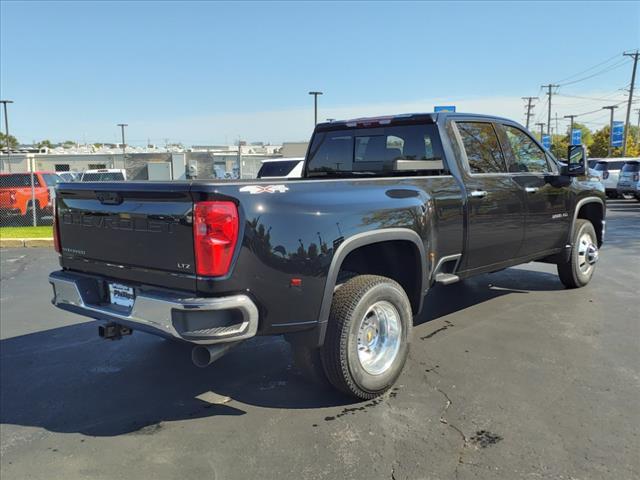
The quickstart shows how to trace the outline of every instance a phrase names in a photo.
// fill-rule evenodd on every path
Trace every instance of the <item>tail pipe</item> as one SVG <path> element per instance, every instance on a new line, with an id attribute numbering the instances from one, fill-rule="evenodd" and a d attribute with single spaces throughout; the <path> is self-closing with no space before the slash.
<path id="1" fill-rule="evenodd" d="M 195 365 L 202 368 L 206 367 L 223 356 L 230 350 L 242 342 L 231 342 L 229 343 L 211 345 L 201 345 L 195 346 L 192 350 L 192 360 Z"/>

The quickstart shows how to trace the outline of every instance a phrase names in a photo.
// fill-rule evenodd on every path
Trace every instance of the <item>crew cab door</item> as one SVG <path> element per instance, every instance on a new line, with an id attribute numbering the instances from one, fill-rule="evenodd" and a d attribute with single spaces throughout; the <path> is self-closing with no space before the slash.
<path id="1" fill-rule="evenodd" d="M 528 256 L 562 247 L 567 241 L 571 219 L 569 214 L 570 198 L 569 178 L 560 176 L 557 166 L 539 144 L 525 131 L 515 124 L 502 123 L 498 126 L 509 170 L 514 180 L 524 192 L 526 211 L 524 240 L 518 256 Z"/>
<path id="2" fill-rule="evenodd" d="M 455 122 L 457 140 L 460 146 L 463 166 L 462 173 L 467 195 L 467 228 L 466 243 L 461 270 L 473 270 L 488 266 L 515 258 L 521 247 L 524 229 L 524 200 L 522 191 L 507 171 L 507 166 L 495 128 L 492 122 L 473 119 L 468 120 L 460 119 Z"/>

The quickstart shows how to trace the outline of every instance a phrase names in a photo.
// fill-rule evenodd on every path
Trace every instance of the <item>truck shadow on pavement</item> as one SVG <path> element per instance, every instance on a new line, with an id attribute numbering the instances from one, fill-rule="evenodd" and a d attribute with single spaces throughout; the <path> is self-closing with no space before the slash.
<path id="1" fill-rule="evenodd" d="M 50 431 L 98 436 L 113 436 L 131 433 L 152 434 L 162 428 L 162 422 L 222 416 L 239 416 L 247 413 L 244 408 L 255 406 L 265 408 L 304 409 L 339 406 L 355 403 L 354 399 L 305 381 L 293 366 L 288 344 L 279 337 L 260 337 L 247 341 L 206 369 L 194 367 L 190 359 L 190 347 L 138 332 L 120 341 L 109 342 L 97 338 L 97 322 L 88 322 L 6 339 L 0 342 L 0 423 L 37 427 Z M 483 276 L 445 288 L 439 287 L 432 289 L 425 300 L 425 310 L 415 323 L 421 324 L 510 293 L 526 293 L 530 290 L 554 290 L 563 288 L 555 275 L 538 272 L 509 271 Z"/>
<path id="2" fill-rule="evenodd" d="M 532 291 L 552 291 L 565 289 L 556 274 L 533 271 L 526 271 L 520 268 L 512 268 L 491 274 L 487 274 L 471 278 L 448 286 L 434 285 L 425 296 L 422 313 L 414 319 L 414 326 L 418 326 L 505 295 L 514 294 L 526 294 Z"/>

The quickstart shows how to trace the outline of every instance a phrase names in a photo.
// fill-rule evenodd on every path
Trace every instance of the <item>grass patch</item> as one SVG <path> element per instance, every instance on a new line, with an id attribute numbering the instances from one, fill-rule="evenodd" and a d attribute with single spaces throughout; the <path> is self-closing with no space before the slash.
<path id="1" fill-rule="evenodd" d="M 15 238 L 52 238 L 53 236 L 52 226 L 40 226 L 36 227 L 0 227 L 0 238 L 4 239 Z"/>

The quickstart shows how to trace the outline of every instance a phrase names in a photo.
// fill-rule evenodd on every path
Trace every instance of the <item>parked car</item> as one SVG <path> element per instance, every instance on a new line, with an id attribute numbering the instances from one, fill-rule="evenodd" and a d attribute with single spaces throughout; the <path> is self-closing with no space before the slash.
<path id="1" fill-rule="evenodd" d="M 622 196 L 633 195 L 640 202 L 640 157 L 639 159 L 629 160 L 625 162 L 620 172 L 617 187 L 618 194 Z"/>
<path id="2" fill-rule="evenodd" d="M 6 173 L 0 174 L 0 216 L 4 218 L 11 217 L 22 217 L 23 223 L 28 223 L 32 217 L 32 209 L 35 205 L 37 219 L 47 215 L 53 215 L 53 200 L 55 196 L 55 186 L 62 180 L 55 172 L 37 171 L 33 173 L 33 192 L 32 188 L 32 178 L 31 173 Z"/>
<path id="3" fill-rule="evenodd" d="M 257 174 L 257 178 L 297 178 L 301 177 L 304 163 L 304 157 L 300 158 L 285 158 L 264 160 Z"/>
<path id="4" fill-rule="evenodd" d="M 533 261 L 555 264 L 561 281 L 568 289 L 585 286 L 594 274 L 605 234 L 605 198 L 603 185 L 586 175 L 586 155 L 583 146 L 569 146 L 567 166 L 562 167 L 521 124 L 492 116 L 455 113 L 413 114 L 317 124 L 300 178 L 272 180 L 102 183 L 66 184 L 59 186 L 55 241 L 62 269 L 51 274 L 55 306 L 101 321 L 101 336 L 116 340 L 136 329 L 193 344 L 192 361 L 204 367 L 244 340 L 258 335 L 283 335 L 291 344 L 295 362 L 309 375 L 325 377 L 335 388 L 361 399 L 374 398 L 389 389 L 403 370 L 410 343 L 413 318 L 421 312 L 425 293 L 435 284 L 448 285 L 469 277 Z"/>
<path id="5" fill-rule="evenodd" d="M 83 172 L 80 180 L 81 182 L 104 181 L 122 181 L 126 180 L 126 169 L 91 169 Z"/>
<path id="6" fill-rule="evenodd" d="M 618 198 L 617 185 L 620 170 L 627 159 L 616 158 L 618 159 L 600 159 L 593 168 L 592 172 L 599 177 L 604 185 L 606 194 L 607 197 L 613 199 Z"/>

